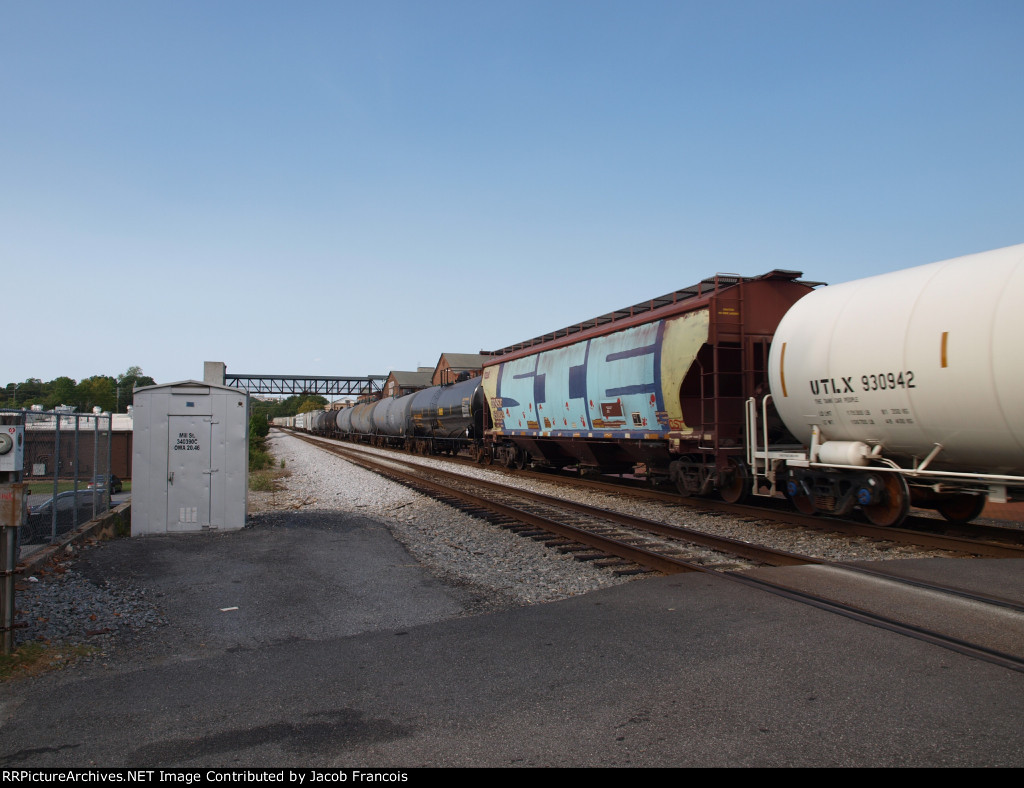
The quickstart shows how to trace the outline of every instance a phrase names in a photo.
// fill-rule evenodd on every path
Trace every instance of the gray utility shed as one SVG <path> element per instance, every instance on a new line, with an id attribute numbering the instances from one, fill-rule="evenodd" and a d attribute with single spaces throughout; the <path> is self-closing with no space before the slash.
<path id="1" fill-rule="evenodd" d="M 136 389 L 134 395 L 134 435 L 131 530 L 133 536 L 167 532 L 241 529 L 245 524 L 247 512 L 248 462 L 248 393 L 234 388 L 191 380 Z"/>

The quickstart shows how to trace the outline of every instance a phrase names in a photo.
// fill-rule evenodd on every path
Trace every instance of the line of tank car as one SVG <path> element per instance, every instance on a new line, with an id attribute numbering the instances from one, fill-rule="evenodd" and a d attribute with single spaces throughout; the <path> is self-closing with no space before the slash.
<path id="1" fill-rule="evenodd" d="M 480 376 L 335 411 L 309 414 L 279 423 L 317 433 L 427 453 L 470 452 L 481 462 L 641 474 L 673 483 L 682 495 L 718 495 L 734 503 L 752 496 L 787 497 L 799 511 L 844 515 L 858 507 L 873 524 L 897 525 L 912 505 L 939 510 L 947 519 L 966 522 L 978 516 L 986 503 L 1024 497 L 1024 244 L 827 287 L 801 280 L 799 272 L 775 270 L 757 277 L 717 276 L 674 293 L 492 353 Z"/>

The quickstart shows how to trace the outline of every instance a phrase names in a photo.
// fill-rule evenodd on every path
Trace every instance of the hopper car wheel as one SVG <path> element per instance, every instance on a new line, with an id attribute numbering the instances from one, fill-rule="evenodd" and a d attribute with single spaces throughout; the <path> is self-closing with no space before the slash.
<path id="1" fill-rule="evenodd" d="M 514 467 L 518 470 L 524 470 L 529 462 L 529 454 L 525 451 L 517 449 L 515 458 Z"/>
<path id="2" fill-rule="evenodd" d="M 940 514 L 947 520 L 954 523 L 968 523 L 980 515 L 987 501 L 986 496 L 982 495 L 958 494 L 949 497 L 939 502 L 936 507 Z"/>
<path id="3" fill-rule="evenodd" d="M 888 527 L 896 525 L 903 521 L 909 511 L 909 504 L 910 498 L 909 489 L 904 478 L 896 473 L 881 474 L 881 481 L 883 485 L 882 500 L 878 503 L 864 506 L 863 510 L 868 520 L 873 524 L 880 527 Z"/>
<path id="4" fill-rule="evenodd" d="M 799 513 L 810 516 L 816 514 L 818 510 L 813 497 L 804 492 L 803 486 L 797 479 L 791 479 L 786 486 L 786 493 L 787 497 L 793 506 Z"/>
<path id="5" fill-rule="evenodd" d="M 701 463 L 700 457 L 687 457 L 680 458 L 679 463 L 673 463 L 671 470 L 671 475 L 674 479 L 674 483 L 679 495 L 684 498 L 700 495 L 701 488 L 706 480 L 707 474 Z"/>
<path id="6" fill-rule="evenodd" d="M 813 515 L 817 513 L 817 508 L 813 500 L 810 496 L 800 494 L 790 498 L 790 500 L 796 510 L 802 514 L 809 515 Z"/>
<path id="7" fill-rule="evenodd" d="M 722 480 L 723 482 L 719 489 L 720 495 L 724 501 L 734 504 L 742 503 L 748 498 L 751 491 L 751 480 L 746 464 L 739 460 L 729 459 L 730 468 L 723 475 Z"/>

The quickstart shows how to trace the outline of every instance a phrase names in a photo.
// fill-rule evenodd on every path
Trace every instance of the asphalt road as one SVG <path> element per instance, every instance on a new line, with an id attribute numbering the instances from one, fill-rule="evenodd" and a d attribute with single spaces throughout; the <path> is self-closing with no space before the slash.
<path id="1" fill-rule="evenodd" d="M 1024 766 L 1020 725 L 1024 703 L 1024 675 L 710 577 L 690 575 L 645 580 L 555 603 L 473 615 L 482 602 L 470 590 L 449 586 L 424 573 L 380 525 L 357 517 L 275 514 L 269 526 L 227 534 L 154 537 L 113 542 L 86 553 L 80 565 L 91 576 L 131 580 L 158 597 L 171 624 L 129 651 L 96 663 L 0 686 L 0 766 L 329 766 L 352 767 L 487 766 Z M 918 572 L 993 576 L 1006 595 L 1024 599 L 1024 567 L 1020 561 L 919 562 Z"/>

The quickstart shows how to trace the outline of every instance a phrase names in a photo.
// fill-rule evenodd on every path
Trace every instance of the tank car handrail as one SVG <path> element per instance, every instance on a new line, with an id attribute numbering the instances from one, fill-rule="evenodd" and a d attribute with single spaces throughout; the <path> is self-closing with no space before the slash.
<path id="1" fill-rule="evenodd" d="M 774 497 L 777 492 L 777 483 L 776 471 L 771 467 L 770 462 L 773 453 L 769 442 L 768 425 L 768 406 L 773 396 L 769 393 L 763 396 L 761 405 L 762 409 L 761 426 L 764 450 L 759 452 L 758 435 L 757 402 L 756 397 L 750 397 L 746 402 L 746 435 L 747 463 L 753 477 L 752 494 L 761 497 Z M 759 493 L 758 479 L 763 476 L 769 484 L 769 493 Z M 759 472 L 758 460 L 764 460 L 763 473 Z"/>

